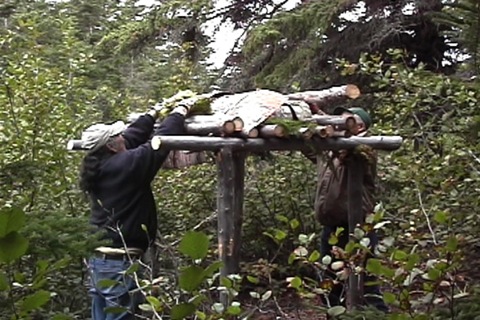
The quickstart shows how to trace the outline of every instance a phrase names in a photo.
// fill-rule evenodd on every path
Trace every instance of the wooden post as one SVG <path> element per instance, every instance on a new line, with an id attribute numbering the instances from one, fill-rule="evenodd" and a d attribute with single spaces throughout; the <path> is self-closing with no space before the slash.
<path id="1" fill-rule="evenodd" d="M 362 159 L 355 157 L 348 162 L 347 172 L 348 176 L 348 213 L 349 235 L 353 234 L 356 226 L 363 223 L 362 202 L 363 183 L 364 171 L 364 163 Z M 363 274 L 355 274 L 353 271 L 349 276 L 347 290 L 347 308 L 349 311 L 360 305 L 363 298 Z"/>
<path id="2" fill-rule="evenodd" d="M 231 263 L 231 272 L 236 273 L 240 272 L 241 239 L 242 232 L 243 216 L 244 194 L 245 168 L 246 153 L 242 151 L 237 151 L 233 153 L 234 177 L 234 198 L 233 221 L 233 239 Z"/>
<path id="3" fill-rule="evenodd" d="M 233 267 L 231 259 L 233 248 L 230 241 L 233 239 L 233 220 L 234 198 L 234 176 L 233 153 L 231 148 L 226 147 L 221 149 L 217 154 L 217 168 L 218 172 L 217 183 L 217 196 L 218 228 L 218 244 L 219 258 L 223 263 L 220 273 L 221 277 L 226 277 L 231 271 Z M 220 302 L 226 307 L 229 305 L 227 293 L 221 291 L 220 296 Z"/>

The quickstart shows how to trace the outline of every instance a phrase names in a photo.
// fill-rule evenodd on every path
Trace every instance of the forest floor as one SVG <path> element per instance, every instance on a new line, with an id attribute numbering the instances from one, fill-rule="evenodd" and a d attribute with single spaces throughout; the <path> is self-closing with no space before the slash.
<path id="1" fill-rule="evenodd" d="M 248 301 L 248 299 L 242 303 L 246 309 L 255 310 L 251 319 L 260 320 L 322 320 L 327 319 L 326 312 L 322 307 L 322 302 L 320 298 L 312 299 L 302 299 L 293 290 L 285 292 L 282 296 L 273 300 L 269 298 L 269 302 L 265 304 L 260 308 L 256 305 L 254 301 Z M 461 267 L 458 271 L 456 279 L 456 284 L 458 289 L 469 288 L 473 288 L 480 284 L 480 245 L 470 245 L 463 248 L 464 256 L 461 263 Z M 381 291 L 391 291 L 391 288 L 384 287 Z"/>

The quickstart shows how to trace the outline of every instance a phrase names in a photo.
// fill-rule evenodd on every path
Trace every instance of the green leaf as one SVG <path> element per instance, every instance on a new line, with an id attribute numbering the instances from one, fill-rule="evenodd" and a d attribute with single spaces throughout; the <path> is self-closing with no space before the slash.
<path id="1" fill-rule="evenodd" d="M 28 246 L 28 242 L 26 238 L 25 238 L 17 232 L 13 230 L 13 232 L 8 233 L 8 235 L 0 239 L 0 262 L 9 263 L 19 258 L 27 252 Z"/>
<path id="2" fill-rule="evenodd" d="M 259 279 L 258 278 L 253 276 L 247 275 L 247 279 L 250 283 L 254 284 L 258 284 L 259 283 Z"/>
<path id="3" fill-rule="evenodd" d="M 138 271 L 138 270 L 140 266 L 138 262 L 135 262 L 130 265 L 130 266 L 125 272 L 126 275 L 130 275 L 133 274 Z"/>
<path id="4" fill-rule="evenodd" d="M 205 313 L 198 310 L 195 313 L 196 317 L 200 320 L 205 320 L 207 319 L 207 315 Z"/>
<path id="5" fill-rule="evenodd" d="M 96 284 L 97 287 L 100 288 L 104 288 L 102 289 L 113 287 L 119 284 L 120 282 L 115 280 L 109 279 L 100 279 Z"/>
<path id="6" fill-rule="evenodd" d="M 216 313 L 220 314 L 224 312 L 224 305 L 221 303 L 214 303 L 212 306 L 212 308 Z"/>
<path id="7" fill-rule="evenodd" d="M 441 274 L 442 274 L 441 271 L 435 268 L 433 268 L 428 270 L 428 278 L 433 281 L 435 281 L 440 278 Z"/>
<path id="8" fill-rule="evenodd" d="M 124 312 L 128 311 L 128 308 L 124 307 L 116 306 L 111 306 L 113 307 L 108 307 L 104 308 L 104 312 L 106 313 L 113 314 L 125 313 Z"/>
<path id="9" fill-rule="evenodd" d="M 268 300 L 271 297 L 272 293 L 272 292 L 273 291 L 269 290 L 267 291 L 261 296 L 261 300 L 264 301 Z"/>
<path id="10" fill-rule="evenodd" d="M 382 266 L 381 262 L 379 259 L 371 258 L 372 259 L 368 259 L 367 262 L 366 270 L 371 273 L 376 275 L 380 275 L 381 274 Z"/>
<path id="11" fill-rule="evenodd" d="M 21 209 L 14 207 L 6 208 L 0 211 L 0 238 L 6 237 L 9 233 L 18 231 L 24 226 L 25 222 L 25 213 Z"/>
<path id="12" fill-rule="evenodd" d="M 419 255 L 417 253 L 413 253 L 409 255 L 408 260 L 405 266 L 406 270 L 411 270 L 419 263 L 421 259 Z"/>
<path id="13" fill-rule="evenodd" d="M 341 227 L 337 227 L 336 231 L 335 232 L 335 236 L 336 236 L 338 237 L 344 230 L 345 232 L 345 228 Z"/>
<path id="14" fill-rule="evenodd" d="M 298 237 L 299 242 L 302 244 L 307 244 L 309 240 L 309 237 L 308 236 L 304 234 L 300 234 Z"/>
<path id="15" fill-rule="evenodd" d="M 193 265 L 186 268 L 181 271 L 179 278 L 179 287 L 186 291 L 191 292 L 198 288 L 201 284 L 204 279 L 204 269 L 198 266 Z"/>
<path id="16" fill-rule="evenodd" d="M 279 241 L 280 241 L 284 240 L 287 236 L 287 233 L 282 230 L 276 229 L 275 230 L 275 239 Z"/>
<path id="17" fill-rule="evenodd" d="M 297 255 L 296 254 L 292 252 L 289 256 L 288 259 L 288 261 L 287 261 L 290 266 L 297 258 Z"/>
<path id="18" fill-rule="evenodd" d="M 319 259 L 321 255 L 320 254 L 317 250 L 314 250 L 310 255 L 308 259 L 309 262 L 315 262 Z"/>
<path id="19" fill-rule="evenodd" d="M 445 224 L 447 221 L 448 215 L 447 217 L 447 212 L 443 211 L 439 211 L 435 213 L 434 218 L 435 221 L 440 224 Z"/>
<path id="20" fill-rule="evenodd" d="M 290 281 L 290 286 L 296 289 L 300 288 L 300 287 L 302 284 L 302 279 L 297 276 L 295 277 L 293 277 Z"/>
<path id="21" fill-rule="evenodd" d="M 233 286 L 233 284 L 232 280 L 227 277 L 221 277 L 220 280 L 220 285 L 225 287 L 228 288 L 232 288 Z"/>
<path id="22" fill-rule="evenodd" d="M 458 245 L 458 241 L 456 237 L 457 236 L 452 236 L 448 238 L 446 244 L 446 248 L 448 252 L 455 252 L 457 249 Z"/>
<path id="23" fill-rule="evenodd" d="M 292 230 L 294 230 L 298 228 L 300 226 L 300 222 L 296 219 L 292 219 L 290 222 L 290 226 Z"/>
<path id="24" fill-rule="evenodd" d="M 209 244 L 209 240 L 207 235 L 202 232 L 188 231 L 184 236 L 181 241 L 179 247 L 179 251 L 189 257 L 195 260 L 197 259 L 201 259 L 205 258 L 208 252 Z"/>
<path id="25" fill-rule="evenodd" d="M 236 305 L 234 306 L 230 306 L 227 308 L 227 312 L 229 315 L 233 315 L 236 316 L 240 314 L 241 313 L 241 309 L 240 306 Z"/>
<path id="26" fill-rule="evenodd" d="M 74 319 L 70 316 L 63 314 L 58 314 L 54 316 L 53 315 L 52 320 L 70 320 Z"/>
<path id="27" fill-rule="evenodd" d="M 212 275 L 216 272 L 223 266 L 223 262 L 221 261 L 217 261 L 212 263 L 204 270 L 204 277 L 207 278 L 212 277 Z"/>
<path id="28" fill-rule="evenodd" d="M 383 299 L 385 303 L 390 304 L 394 303 L 396 299 L 396 295 L 392 293 L 388 292 L 384 292 L 383 295 Z"/>
<path id="29" fill-rule="evenodd" d="M 338 242 L 338 237 L 332 233 L 329 238 L 328 241 L 329 244 L 332 245 L 332 246 L 337 244 Z"/>
<path id="30" fill-rule="evenodd" d="M 5 291 L 9 289 L 9 285 L 7 277 L 2 271 L 0 274 L 0 291 Z"/>
<path id="31" fill-rule="evenodd" d="M 40 290 L 26 297 L 23 301 L 21 305 L 21 308 L 22 312 L 26 312 L 27 313 L 33 310 L 40 308 L 50 300 L 50 292 L 44 290 Z"/>
<path id="32" fill-rule="evenodd" d="M 289 221 L 287 217 L 283 215 L 279 214 L 278 213 L 275 217 L 275 219 L 281 222 L 288 223 Z"/>
<path id="33" fill-rule="evenodd" d="M 393 257 L 395 260 L 402 261 L 406 260 L 408 258 L 408 254 L 405 252 L 401 250 L 395 250 Z"/>
<path id="34" fill-rule="evenodd" d="M 336 306 L 329 308 L 327 311 L 328 315 L 332 316 L 333 317 L 338 316 L 346 312 L 346 308 L 342 306 Z"/>
<path id="35" fill-rule="evenodd" d="M 173 306 L 171 310 L 171 319 L 174 320 L 181 320 L 195 313 L 195 307 L 196 306 L 191 303 L 184 303 Z"/>
<path id="36" fill-rule="evenodd" d="M 162 305 L 161 303 L 156 297 L 152 296 L 147 296 L 146 299 L 153 307 L 156 311 L 161 311 L 162 309 Z"/>

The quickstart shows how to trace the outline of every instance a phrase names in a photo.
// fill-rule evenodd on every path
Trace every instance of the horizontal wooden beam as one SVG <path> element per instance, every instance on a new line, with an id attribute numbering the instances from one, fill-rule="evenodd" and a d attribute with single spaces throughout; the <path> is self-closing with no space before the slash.
<path id="1" fill-rule="evenodd" d="M 378 150 L 395 150 L 399 148 L 404 140 L 399 136 L 381 136 L 359 137 L 354 136 L 347 138 L 340 137 L 319 139 L 313 138 L 306 141 L 302 139 L 294 138 L 287 139 L 275 138 L 266 139 L 258 138 L 244 139 L 240 138 L 224 137 L 174 136 L 154 136 L 152 139 L 152 147 L 155 149 L 162 147 L 172 150 L 189 150 L 193 151 L 216 150 L 226 147 L 232 148 L 233 150 L 254 151 L 279 150 L 298 150 L 311 151 L 312 147 L 318 150 L 333 150 L 352 149 L 359 145 L 366 145 Z"/>

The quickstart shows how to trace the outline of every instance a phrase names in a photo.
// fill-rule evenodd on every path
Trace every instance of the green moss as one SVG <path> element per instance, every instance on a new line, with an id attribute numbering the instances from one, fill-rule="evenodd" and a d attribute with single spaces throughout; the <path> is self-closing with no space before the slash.
<path id="1" fill-rule="evenodd" d="M 316 126 L 316 124 L 311 122 L 305 122 L 296 120 L 284 119 L 274 118 L 266 121 L 266 124 L 281 125 L 279 126 L 283 127 L 287 135 L 294 136 L 298 136 L 302 135 L 299 132 L 301 128 L 307 128 L 311 130 L 313 130 Z"/>

